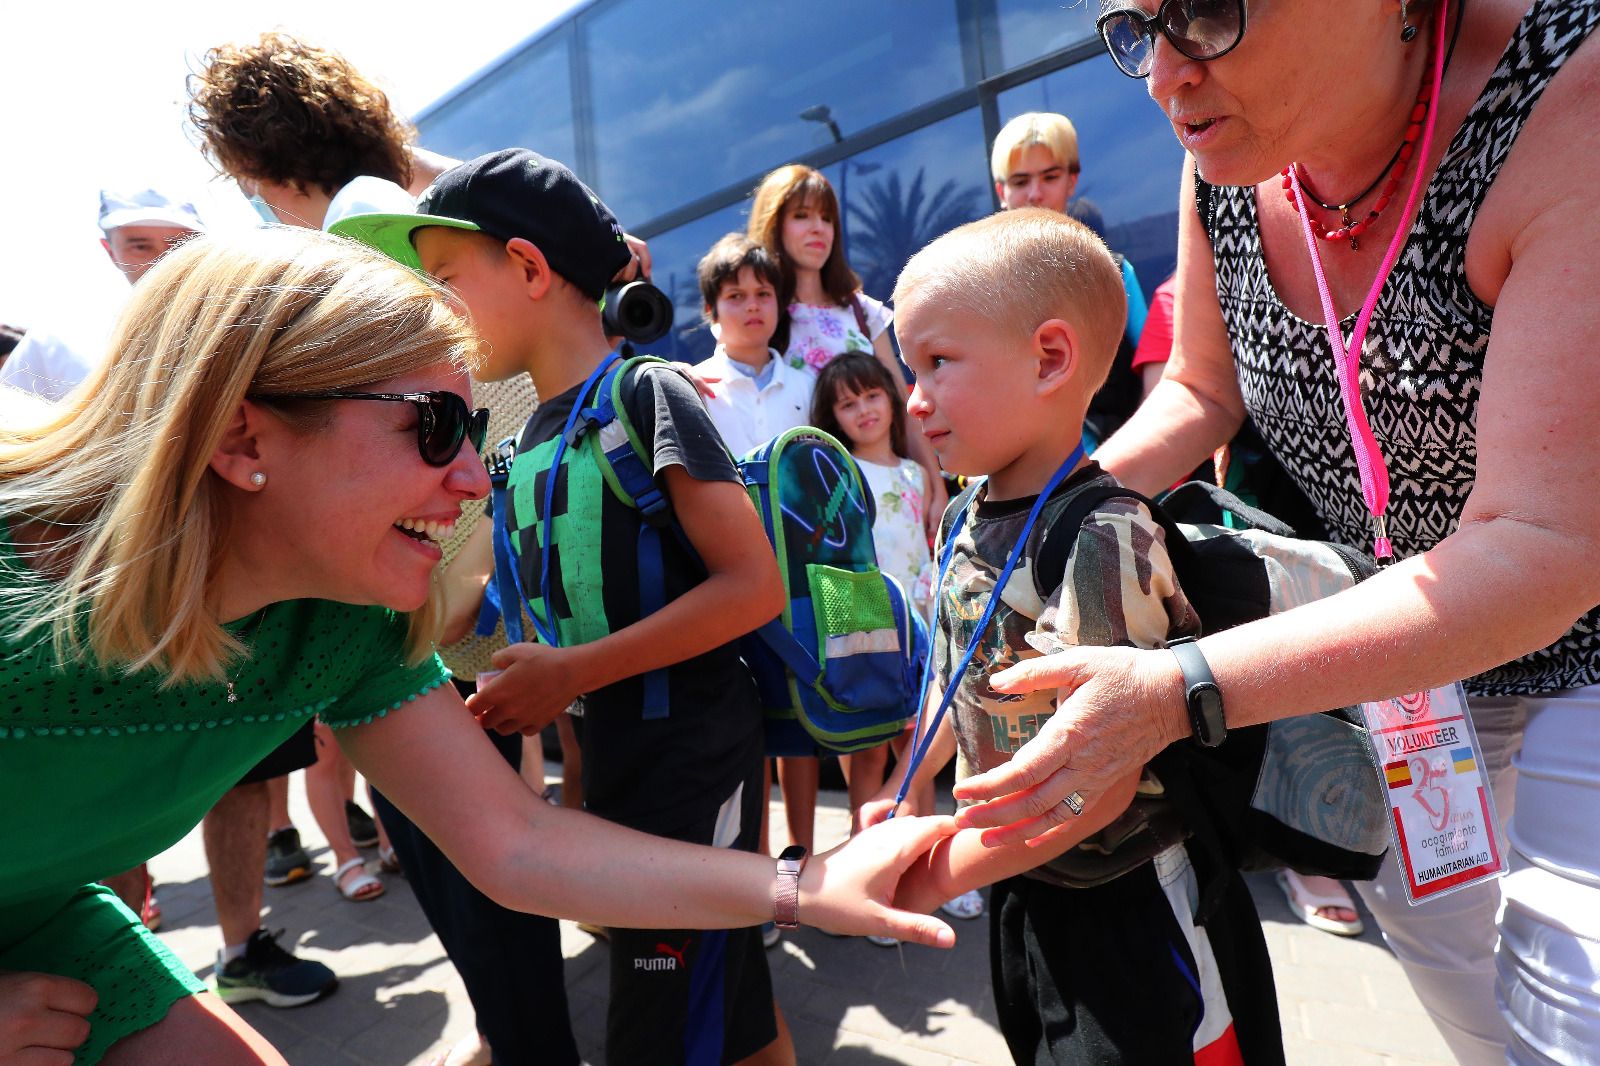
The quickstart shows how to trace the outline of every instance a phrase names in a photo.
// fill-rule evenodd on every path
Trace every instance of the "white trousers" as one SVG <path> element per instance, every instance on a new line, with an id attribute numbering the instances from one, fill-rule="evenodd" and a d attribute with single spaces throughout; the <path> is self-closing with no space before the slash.
<path id="1" fill-rule="evenodd" d="M 1397 861 L 1392 855 L 1375 881 L 1357 886 L 1421 1000 L 1457 1059 L 1466 1066 L 1538 1066 L 1600 1063 L 1600 686 L 1538 696 L 1472 699 L 1471 711 L 1502 825 L 1501 842 L 1509 845 L 1509 875 L 1411 908 L 1405 900 Z"/>

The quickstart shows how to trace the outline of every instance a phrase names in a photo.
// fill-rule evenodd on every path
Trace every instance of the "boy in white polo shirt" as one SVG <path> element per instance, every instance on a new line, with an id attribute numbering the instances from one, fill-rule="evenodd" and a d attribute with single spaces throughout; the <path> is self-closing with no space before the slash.
<path id="1" fill-rule="evenodd" d="M 763 246 L 740 233 L 730 233 L 718 241 L 700 262 L 697 270 L 706 319 L 717 328 L 719 342 L 713 355 L 693 368 L 695 375 L 706 382 L 711 391 L 705 406 L 732 454 L 739 457 L 790 428 L 807 424 L 815 378 L 810 371 L 788 365 L 770 345 L 780 323 L 778 266 Z"/>

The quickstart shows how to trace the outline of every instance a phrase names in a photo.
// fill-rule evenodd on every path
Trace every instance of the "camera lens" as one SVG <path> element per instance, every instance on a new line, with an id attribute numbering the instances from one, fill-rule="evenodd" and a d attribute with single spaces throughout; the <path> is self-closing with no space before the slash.
<path id="1" fill-rule="evenodd" d="M 648 344 L 660 339 L 671 329 L 675 312 L 670 301 L 662 291 L 647 281 L 635 281 L 606 290 L 603 314 L 603 324 L 607 336 L 620 336 L 636 344 Z"/>

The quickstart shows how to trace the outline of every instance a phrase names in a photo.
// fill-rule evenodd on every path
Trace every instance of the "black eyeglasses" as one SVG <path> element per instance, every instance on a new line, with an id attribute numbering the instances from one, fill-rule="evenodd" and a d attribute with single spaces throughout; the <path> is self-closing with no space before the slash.
<path id="1" fill-rule="evenodd" d="M 1119 8 L 1102 14 L 1095 24 L 1108 51 L 1122 73 L 1134 78 L 1147 78 L 1153 65 L 1156 33 L 1164 36 L 1182 55 L 1197 61 L 1215 60 L 1235 48 L 1242 39 L 1246 26 L 1246 0 L 1162 0 L 1155 16 L 1147 16 L 1137 9 Z"/>
<path id="2" fill-rule="evenodd" d="M 487 435 L 489 410 L 481 408 L 472 411 L 458 394 L 448 391 L 393 393 L 325 391 L 254 397 L 266 402 L 294 400 L 367 400 L 412 403 L 418 410 L 417 439 L 418 451 L 425 463 L 437 467 L 448 466 L 456 457 L 464 441 L 470 440 L 475 452 L 481 452 Z"/>

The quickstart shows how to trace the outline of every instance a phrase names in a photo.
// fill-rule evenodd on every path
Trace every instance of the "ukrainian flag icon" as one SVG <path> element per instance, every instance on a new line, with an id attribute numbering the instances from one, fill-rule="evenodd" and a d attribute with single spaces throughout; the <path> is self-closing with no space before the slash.
<path id="1" fill-rule="evenodd" d="M 1452 750 L 1451 755 L 1454 770 L 1456 774 L 1463 774 L 1475 771 L 1476 767 L 1474 753 L 1470 746 Z"/>
<path id="2" fill-rule="evenodd" d="M 1398 761 L 1385 766 L 1385 775 L 1388 786 L 1391 789 L 1410 786 L 1413 781 L 1409 765 L 1406 761 Z"/>

